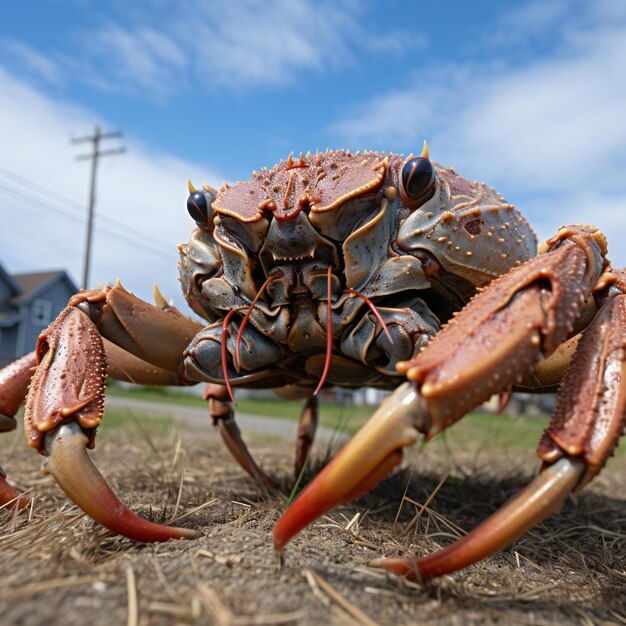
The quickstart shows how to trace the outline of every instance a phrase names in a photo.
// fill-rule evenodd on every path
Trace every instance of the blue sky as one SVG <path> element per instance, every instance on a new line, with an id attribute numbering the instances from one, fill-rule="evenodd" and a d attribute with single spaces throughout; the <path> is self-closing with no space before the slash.
<path id="1" fill-rule="evenodd" d="M 80 151 L 68 140 L 90 132 L 97 122 L 107 130 L 124 129 L 127 154 L 102 160 L 92 284 L 121 281 L 146 298 L 155 279 L 166 293 L 181 302 L 176 281 L 176 244 L 186 239 L 192 224 L 185 211 L 186 177 L 212 184 L 249 178 L 251 170 L 271 165 L 291 152 L 342 147 L 412 152 L 428 138 L 432 157 L 469 178 L 487 181 L 525 213 L 542 239 L 562 224 L 588 220 L 607 232 L 613 262 L 626 265 L 626 114 L 626 4 L 620 0 L 517 2 L 324 2 L 277 0 L 234 2 L 135 2 L 50 1 L 33 3 L 3 3 L 0 11 L 0 214 L 5 225 L 0 259 L 10 272 L 63 266 L 80 279 L 88 166 L 73 159 Z"/>

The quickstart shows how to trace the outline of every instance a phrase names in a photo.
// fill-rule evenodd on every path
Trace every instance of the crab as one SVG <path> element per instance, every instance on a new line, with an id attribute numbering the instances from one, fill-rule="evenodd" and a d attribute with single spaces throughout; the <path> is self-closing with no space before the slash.
<path id="1" fill-rule="evenodd" d="M 462 539 L 432 555 L 379 558 L 370 563 L 412 578 L 426 579 L 461 569 L 514 541 L 592 479 L 611 456 L 625 425 L 626 273 L 610 267 L 604 235 L 586 224 L 563 227 L 540 246 L 524 217 L 491 187 L 467 180 L 430 160 L 426 142 L 420 156 L 337 150 L 291 157 L 232 186 L 194 188 L 190 180 L 187 208 L 196 225 L 187 244 L 180 246 L 180 279 L 187 303 L 208 325 L 182 314 L 156 290 L 154 307 L 117 285 L 77 293 L 57 319 L 40 335 L 35 351 L 0 372 L 0 430 L 15 427 L 14 416 L 27 393 L 24 424 L 27 441 L 44 456 L 43 467 L 79 507 L 105 527 L 140 542 L 199 537 L 197 530 L 156 525 L 132 513 L 111 490 L 88 455 L 103 414 L 105 375 L 142 384 L 187 385 L 205 381 L 211 419 L 238 463 L 264 488 L 275 489 L 280 483 L 257 464 L 242 438 L 235 420 L 233 388 L 275 388 L 283 397 L 307 399 L 299 423 L 294 472 L 301 472 L 316 431 L 319 392 L 322 388 L 371 386 L 392 391 L 372 417 L 281 516 L 273 531 L 274 548 L 281 553 L 291 538 L 325 512 L 368 491 L 402 461 L 403 449 L 424 436 L 428 441 L 492 395 L 520 388 L 541 391 L 561 388 L 556 410 L 537 447 L 543 470 L 518 495 Z M 0 473 L 0 502 L 25 502 Z"/>

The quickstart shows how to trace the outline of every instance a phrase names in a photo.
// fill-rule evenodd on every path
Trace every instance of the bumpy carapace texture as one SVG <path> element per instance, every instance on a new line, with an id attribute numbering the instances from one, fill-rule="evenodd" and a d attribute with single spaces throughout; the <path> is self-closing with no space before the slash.
<path id="1" fill-rule="evenodd" d="M 217 212 L 235 217 L 243 222 L 254 222 L 260 220 L 266 210 L 272 212 L 274 217 L 279 220 L 293 219 L 306 205 L 314 212 L 330 211 L 350 199 L 378 189 L 384 179 L 388 164 L 388 158 L 381 158 L 372 153 L 351 159 L 342 152 L 302 156 L 296 161 L 291 156 L 271 170 L 254 173 L 251 180 L 233 186 L 223 185 L 212 208 Z"/>
<path id="2" fill-rule="evenodd" d="M 413 358 L 455 310 L 460 309 L 478 288 L 537 254 L 534 234 L 521 214 L 486 184 L 467 181 L 450 169 L 433 163 L 433 185 L 416 200 L 408 196 L 403 186 L 403 168 L 409 159 L 392 153 L 330 151 L 283 160 L 273 168 L 253 173 L 251 180 L 223 187 L 217 192 L 206 188 L 208 210 L 206 220 L 200 220 L 187 245 L 181 246 L 180 272 L 183 290 L 192 309 L 212 323 L 188 346 L 185 370 L 186 378 L 224 384 L 224 366 L 233 385 L 278 386 L 300 382 L 314 386 L 322 373 L 327 349 L 329 297 L 332 317 L 332 358 L 327 383 L 346 387 L 375 386 L 392 389 L 402 380 L 396 369 L 397 361 Z M 229 330 L 226 364 L 221 361 L 222 320 L 232 310 L 248 307 L 268 279 L 266 290 L 250 312 L 248 323 L 238 342 L 239 356 L 236 368 L 233 362 L 238 327 Z M 356 292 L 374 300 L 387 331 Z"/>

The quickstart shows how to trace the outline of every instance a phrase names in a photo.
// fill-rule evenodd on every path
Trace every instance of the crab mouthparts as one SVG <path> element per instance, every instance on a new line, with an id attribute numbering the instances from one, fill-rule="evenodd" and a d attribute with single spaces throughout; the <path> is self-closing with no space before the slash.
<path id="1" fill-rule="evenodd" d="M 277 254 L 272 253 L 273 258 L 276 263 L 286 263 L 284 262 L 293 263 L 304 263 L 308 261 L 314 261 L 315 259 L 313 251 L 309 251 L 305 254 L 300 256 L 281 256 Z"/>

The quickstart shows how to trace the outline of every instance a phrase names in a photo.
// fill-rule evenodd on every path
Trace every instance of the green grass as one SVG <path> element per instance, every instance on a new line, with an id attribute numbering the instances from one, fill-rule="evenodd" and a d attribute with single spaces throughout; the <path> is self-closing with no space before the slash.
<path id="1" fill-rule="evenodd" d="M 159 435 L 166 434 L 174 425 L 174 421 L 170 416 L 164 415 L 153 415 L 128 409 L 112 408 L 107 408 L 98 432 L 105 433 L 115 430 L 124 429 L 134 430 L 138 428 L 143 429 L 149 428 L 151 432 Z"/>
<path id="2" fill-rule="evenodd" d="M 471 413 L 449 429 L 435 438 L 431 445 L 451 446 L 455 448 L 477 447 L 482 444 L 502 448 L 535 448 L 543 430 L 549 421 L 545 418 L 513 418 L 508 416 L 479 413 Z M 345 407 L 329 402 L 321 401 L 320 406 L 320 424 L 329 428 L 353 434 L 361 427 L 374 412 L 375 407 Z M 302 401 L 287 401 L 277 398 L 238 399 L 236 410 L 241 413 L 261 415 L 282 419 L 296 420 L 302 409 Z M 181 405 L 206 408 L 206 402 L 200 397 L 160 388 L 139 387 L 135 389 L 121 389 L 114 386 L 107 391 L 110 395 Z M 114 418 L 117 424 L 123 423 L 126 418 L 122 416 Z"/>
<path id="3" fill-rule="evenodd" d="M 532 450 L 536 448 L 543 431 L 549 421 L 549 417 L 514 417 L 476 412 L 469 414 L 432 440 L 428 445 L 432 452 L 439 448 L 443 451 L 468 450 Z M 122 428 L 145 430 L 149 428 L 150 432 L 167 433 L 175 424 L 175 419 L 163 414 L 156 415 L 117 407 L 107 409 L 102 425 L 104 431 Z M 320 405 L 320 424 L 333 430 L 354 434 L 369 418 L 375 412 L 375 407 L 345 407 L 322 401 Z M 106 391 L 109 395 L 162 402 L 173 405 L 195 406 L 206 410 L 206 402 L 200 397 L 160 388 L 139 387 L 135 389 L 122 389 L 114 387 Z M 243 413 L 267 416 L 281 419 L 296 420 L 302 409 L 303 402 L 266 398 L 238 400 L 236 411 Z M 615 449 L 616 456 L 626 455 L 626 445 Z"/>
<path id="4" fill-rule="evenodd" d="M 442 444 L 448 443 L 453 446 L 462 448 L 469 446 L 475 447 L 482 444 L 500 448 L 535 448 L 544 429 L 548 424 L 548 419 L 520 417 L 513 418 L 508 416 L 476 413 L 471 413 L 434 439 L 433 444 L 440 439 Z"/>
<path id="5" fill-rule="evenodd" d="M 155 401 L 172 404 L 189 406 L 206 407 L 206 402 L 201 397 L 177 391 L 174 389 L 159 387 L 138 386 L 131 389 L 126 388 L 122 388 L 108 381 L 106 391 L 106 396 L 126 397 L 151 401 Z"/>

